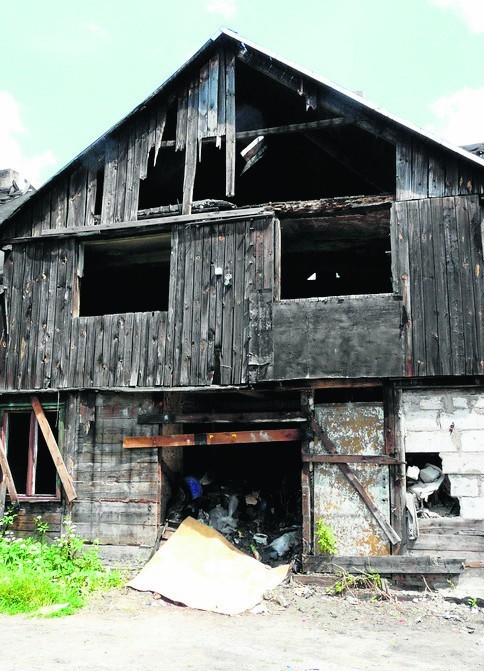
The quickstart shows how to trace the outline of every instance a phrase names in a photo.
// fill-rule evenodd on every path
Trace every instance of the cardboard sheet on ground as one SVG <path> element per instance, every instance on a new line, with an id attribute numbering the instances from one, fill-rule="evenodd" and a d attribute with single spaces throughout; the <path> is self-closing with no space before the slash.
<path id="1" fill-rule="evenodd" d="M 238 614 L 257 605 L 262 598 L 264 592 L 274 588 L 284 580 L 289 570 L 289 565 L 271 568 L 243 553 L 230 543 L 219 533 L 206 525 L 188 517 L 131 582 L 129 586 L 140 591 L 151 591 L 156 592 L 172 600 L 194 608 L 232 615 Z"/>

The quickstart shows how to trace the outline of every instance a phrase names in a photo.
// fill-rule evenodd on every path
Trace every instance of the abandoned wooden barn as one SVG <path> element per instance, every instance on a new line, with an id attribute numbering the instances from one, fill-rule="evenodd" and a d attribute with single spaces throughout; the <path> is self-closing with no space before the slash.
<path id="1" fill-rule="evenodd" d="M 302 529 L 303 563 L 307 569 L 325 568 L 316 530 L 320 519 L 335 532 L 339 565 L 370 565 L 386 573 L 459 573 L 463 560 L 474 567 L 484 560 L 484 402 L 483 229 L 484 159 L 443 143 L 383 112 L 359 97 L 292 65 L 224 30 L 136 109 L 81 154 L 4 220 L 0 232 L 4 260 L 0 320 L 0 463 L 3 473 L 1 506 L 18 501 L 17 531 L 28 532 L 41 513 L 57 534 L 68 514 L 83 537 L 99 540 L 105 557 L 129 563 L 148 556 L 164 520 L 171 492 L 167 472 L 203 476 L 222 485 L 237 480 L 238 491 L 252 506 L 265 487 L 272 512 L 280 505 Z"/>

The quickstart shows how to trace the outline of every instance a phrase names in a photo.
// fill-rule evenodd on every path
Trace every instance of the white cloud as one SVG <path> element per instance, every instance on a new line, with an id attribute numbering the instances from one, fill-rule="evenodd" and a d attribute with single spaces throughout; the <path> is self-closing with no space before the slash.
<path id="1" fill-rule="evenodd" d="M 94 23 L 84 24 L 84 29 L 88 32 L 95 36 L 99 38 L 106 38 L 108 35 L 107 31 L 101 26 L 98 24 Z"/>
<path id="2" fill-rule="evenodd" d="M 445 10 L 453 11 L 467 26 L 471 32 L 478 34 L 484 32 L 484 4 L 483 0 L 430 0 L 431 3 Z"/>
<path id="3" fill-rule="evenodd" d="M 208 0 L 205 6 L 206 11 L 210 13 L 218 14 L 222 15 L 226 19 L 230 19 L 234 17 L 236 12 L 236 5 L 235 0 Z"/>
<path id="4" fill-rule="evenodd" d="M 484 141 L 484 87 L 476 89 L 465 88 L 450 95 L 441 97 L 429 105 L 429 107 L 435 118 L 434 122 L 428 126 L 428 130 L 446 139 L 450 142 L 459 145 L 470 144 Z"/>
<path id="5" fill-rule="evenodd" d="M 44 180 L 43 176 L 44 170 L 55 165 L 56 160 L 51 150 L 46 150 L 39 154 L 33 154 L 24 151 L 22 137 L 28 137 L 28 132 L 21 120 L 20 107 L 13 95 L 6 91 L 0 91 L 0 169 L 11 168 L 19 172 L 36 187 L 40 186 Z"/>

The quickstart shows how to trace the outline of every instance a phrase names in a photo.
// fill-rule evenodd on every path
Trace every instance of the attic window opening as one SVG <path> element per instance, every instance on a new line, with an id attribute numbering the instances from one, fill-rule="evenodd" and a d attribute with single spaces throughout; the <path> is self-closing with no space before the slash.
<path id="1" fill-rule="evenodd" d="M 89 242 L 83 245 L 83 265 L 79 270 L 80 280 L 80 316 L 98 316 L 136 312 L 166 311 L 168 307 L 168 300 L 170 269 L 171 232 L 165 232 L 161 234 L 136 238 L 125 238 L 116 240 Z"/>
<path id="2" fill-rule="evenodd" d="M 5 437 L 6 453 L 14 482 L 19 497 L 30 501 L 50 499 L 60 500 L 60 489 L 55 465 L 33 411 L 9 408 L 3 412 L 2 427 Z M 61 437 L 61 425 L 57 411 L 45 411 L 45 415 L 49 423 L 57 443 Z"/>
<path id="3" fill-rule="evenodd" d="M 318 218 L 281 220 L 281 299 L 289 299 L 369 294 L 392 293 L 389 217 L 388 209 L 383 211 L 351 216 L 328 216 Z"/>

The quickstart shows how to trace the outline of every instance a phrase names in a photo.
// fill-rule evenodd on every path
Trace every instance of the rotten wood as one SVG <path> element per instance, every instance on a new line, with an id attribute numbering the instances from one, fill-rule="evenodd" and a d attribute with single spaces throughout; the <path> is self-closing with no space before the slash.
<path id="1" fill-rule="evenodd" d="M 338 463 L 337 465 L 348 481 L 357 492 L 391 543 L 395 545 L 401 541 L 400 537 L 393 528 L 387 521 L 385 517 L 361 483 L 347 464 Z M 329 453 L 336 455 L 338 453 L 333 443 L 322 429 L 313 417 L 310 425 L 317 438 Z"/>
<path id="2" fill-rule="evenodd" d="M 357 463 L 369 463 L 379 465 L 397 465 L 401 462 L 393 457 L 385 456 L 373 455 L 351 454 L 353 455 L 339 454 L 314 455 L 303 452 L 302 455 L 302 459 L 303 463 L 327 463 L 334 464 Z"/>
<path id="3" fill-rule="evenodd" d="M 123 447 L 131 449 L 136 448 L 173 447 L 215 445 L 244 444 L 255 444 L 275 442 L 291 442 L 299 440 L 301 435 L 299 429 L 280 429 L 278 430 L 241 431 L 210 433 L 201 433 L 181 434 L 169 436 L 150 436 L 128 437 L 123 440 Z"/>
<path id="4" fill-rule="evenodd" d="M 68 472 L 56 441 L 42 407 L 38 398 L 34 396 L 31 399 L 31 404 L 35 414 L 37 421 L 42 432 L 48 448 L 53 460 L 66 494 L 68 501 L 70 502 L 77 498 L 76 492 L 72 478 Z"/>

